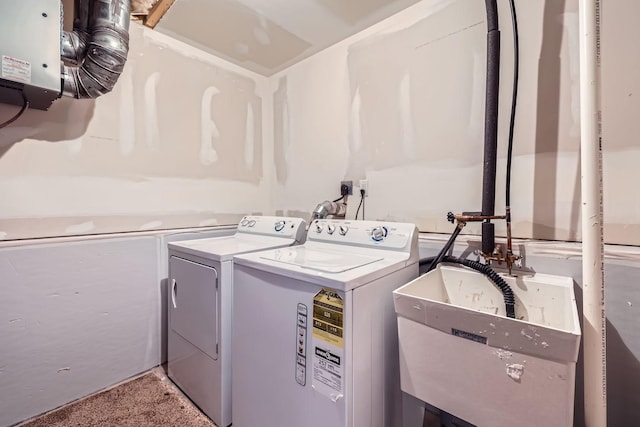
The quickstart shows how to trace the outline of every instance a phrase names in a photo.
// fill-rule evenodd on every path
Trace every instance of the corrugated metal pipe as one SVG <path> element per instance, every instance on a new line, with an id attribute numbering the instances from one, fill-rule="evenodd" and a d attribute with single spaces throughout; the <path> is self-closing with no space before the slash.
<path id="1" fill-rule="evenodd" d="M 127 57 L 129 45 L 129 28 L 131 4 L 129 0 L 76 0 L 75 9 L 74 28 L 72 32 L 64 32 L 62 39 L 62 59 L 64 63 L 62 74 L 63 85 L 62 94 L 69 97 L 80 98 L 95 98 L 111 91 L 123 70 Z"/>

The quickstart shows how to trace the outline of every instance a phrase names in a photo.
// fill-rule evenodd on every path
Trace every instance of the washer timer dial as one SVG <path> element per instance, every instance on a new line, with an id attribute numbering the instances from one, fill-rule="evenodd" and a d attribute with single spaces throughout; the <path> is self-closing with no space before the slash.
<path id="1" fill-rule="evenodd" d="M 378 226 L 378 227 L 373 228 L 370 233 L 372 241 L 378 242 L 382 241 L 386 238 L 388 233 L 388 229 L 386 227 L 382 226 Z"/>

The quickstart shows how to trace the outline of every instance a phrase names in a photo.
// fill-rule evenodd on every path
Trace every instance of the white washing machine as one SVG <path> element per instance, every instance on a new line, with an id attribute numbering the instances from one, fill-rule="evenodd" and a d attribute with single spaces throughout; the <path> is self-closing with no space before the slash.
<path id="1" fill-rule="evenodd" d="M 168 356 L 168 375 L 194 403 L 220 427 L 226 427 L 232 423 L 231 387 L 231 334 L 233 279 L 233 255 L 279 247 L 287 247 L 304 241 L 306 224 L 304 219 L 260 216 L 246 216 L 240 221 L 235 235 L 223 237 L 170 243 L 169 247 Z"/>
<path id="2" fill-rule="evenodd" d="M 306 243 L 300 246 L 275 249 L 237 256 L 234 260 L 234 311 L 232 392 L 234 405 L 234 427 L 396 427 L 401 425 L 402 402 L 400 389 L 397 332 L 392 291 L 418 276 L 418 232 L 414 224 L 368 221 L 316 220 L 310 225 Z"/>

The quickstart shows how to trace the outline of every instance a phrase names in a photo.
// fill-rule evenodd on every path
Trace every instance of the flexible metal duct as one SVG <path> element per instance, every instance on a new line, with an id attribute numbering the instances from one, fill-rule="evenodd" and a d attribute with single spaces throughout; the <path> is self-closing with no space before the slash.
<path id="1" fill-rule="evenodd" d="M 89 10 L 90 2 L 75 0 L 75 11 L 73 31 L 64 31 L 62 35 L 61 54 L 62 59 L 66 65 L 77 67 L 81 65 L 86 55 L 87 45 L 90 36 L 89 31 Z"/>
<path id="2" fill-rule="evenodd" d="M 131 7 L 130 0 L 76 0 L 75 6 L 76 12 L 73 32 L 63 32 L 61 55 L 64 65 L 62 73 L 63 88 L 62 95 L 77 98 L 95 98 L 111 91 L 123 70 L 128 53 L 130 11 Z"/>

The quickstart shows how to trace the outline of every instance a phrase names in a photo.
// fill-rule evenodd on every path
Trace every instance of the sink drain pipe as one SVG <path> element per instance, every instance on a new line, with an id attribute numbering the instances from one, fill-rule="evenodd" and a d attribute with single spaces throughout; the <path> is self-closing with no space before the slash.
<path id="1" fill-rule="evenodd" d="M 579 6 L 580 58 L 581 142 L 582 245 L 583 303 L 584 383 L 585 426 L 590 427 L 605 427 L 607 422 L 606 381 L 606 330 L 605 291 L 603 261 L 604 246 L 603 239 L 602 153 L 600 85 L 600 18 L 601 4 L 600 0 L 580 0 Z"/>

